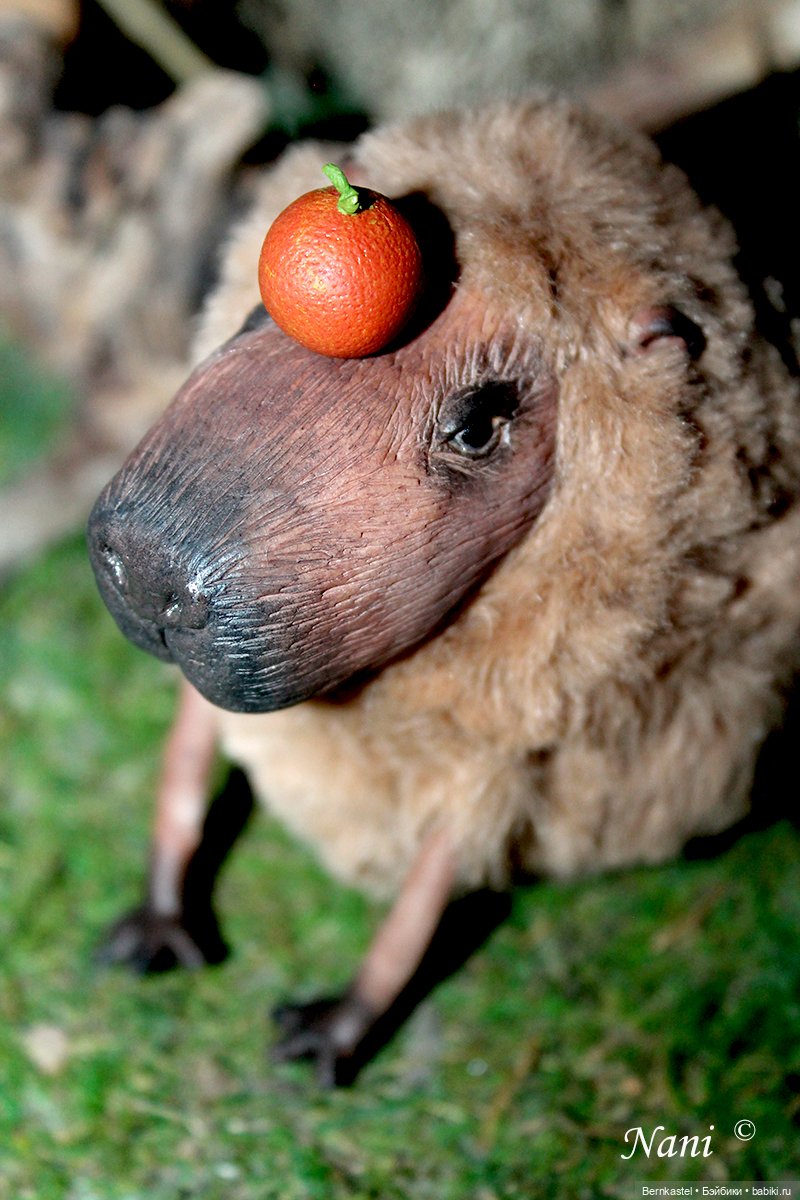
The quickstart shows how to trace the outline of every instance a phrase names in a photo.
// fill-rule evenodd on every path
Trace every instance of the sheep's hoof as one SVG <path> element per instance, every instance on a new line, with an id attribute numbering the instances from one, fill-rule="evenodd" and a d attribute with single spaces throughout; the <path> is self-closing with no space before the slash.
<path id="1" fill-rule="evenodd" d="M 300 1059 L 313 1061 L 318 1084 L 325 1087 L 349 1085 L 374 1051 L 370 1036 L 375 1029 L 376 1017 L 370 1008 L 351 991 L 341 997 L 326 998 L 304 1003 L 288 1003 L 273 1009 L 272 1016 L 280 1029 L 280 1037 L 272 1051 L 273 1060 L 282 1062 Z"/>
<path id="2" fill-rule="evenodd" d="M 227 948 L 221 936 L 216 918 L 210 908 L 192 914 L 191 919 L 186 916 L 166 917 L 157 913 L 146 903 L 121 917 L 109 930 L 96 951 L 96 960 L 105 965 L 123 964 L 140 973 L 156 973 L 179 967 L 195 969 L 209 963 L 220 963 L 227 955 Z"/>

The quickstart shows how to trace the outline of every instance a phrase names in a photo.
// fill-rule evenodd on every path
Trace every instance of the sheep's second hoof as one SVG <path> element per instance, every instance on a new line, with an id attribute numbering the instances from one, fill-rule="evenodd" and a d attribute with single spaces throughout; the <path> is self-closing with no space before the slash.
<path id="1" fill-rule="evenodd" d="M 352 992 L 341 997 L 325 998 L 305 1003 L 282 1004 L 271 1013 L 280 1030 L 280 1036 L 272 1051 L 273 1060 L 280 1062 L 302 1059 L 313 1061 L 318 1084 L 325 1087 L 349 1085 L 370 1056 L 368 1044 L 376 1023 L 376 1014 Z"/>
<path id="2" fill-rule="evenodd" d="M 123 964 L 140 973 L 158 973 L 178 967 L 195 969 L 209 963 L 220 963 L 227 955 L 227 948 L 222 938 L 213 912 L 209 909 L 189 920 L 184 916 L 169 917 L 158 914 L 146 903 L 121 917 L 107 932 L 96 952 L 96 960 L 103 965 Z"/>

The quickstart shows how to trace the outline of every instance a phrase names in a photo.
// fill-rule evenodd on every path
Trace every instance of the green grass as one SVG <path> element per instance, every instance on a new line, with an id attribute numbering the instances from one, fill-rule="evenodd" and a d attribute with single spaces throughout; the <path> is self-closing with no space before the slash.
<path id="1" fill-rule="evenodd" d="M 77 535 L 36 562 L 1 592 L 0 747 L 3 798 L 0 810 L 0 1197 L 4 1200 L 329 1200 L 510 1200 L 514 1197 L 623 1197 L 634 1179 L 784 1179 L 800 1176 L 800 835 L 788 821 L 742 839 L 720 857 L 570 884 L 546 884 L 519 892 L 511 918 L 457 976 L 442 985 L 348 1091 L 321 1094 L 303 1065 L 275 1067 L 268 1062 L 268 1008 L 282 998 L 343 983 L 380 911 L 329 879 L 274 823 L 259 814 L 223 873 L 217 902 L 234 954 L 224 966 L 196 974 L 140 979 L 94 967 L 91 952 L 104 926 L 139 897 L 160 743 L 170 719 L 175 681 L 167 668 L 124 643 L 96 596 L 82 541 Z M 626 1129 L 658 1124 L 680 1134 L 704 1134 L 715 1125 L 712 1158 L 622 1161 Z M 46 1029 L 58 1031 L 57 1053 L 49 1067 L 36 1059 Z M 748 1143 L 732 1136 L 738 1119 L 753 1120 L 758 1134 Z M 17 460 L 15 428 L 3 425 L 4 455 Z"/>

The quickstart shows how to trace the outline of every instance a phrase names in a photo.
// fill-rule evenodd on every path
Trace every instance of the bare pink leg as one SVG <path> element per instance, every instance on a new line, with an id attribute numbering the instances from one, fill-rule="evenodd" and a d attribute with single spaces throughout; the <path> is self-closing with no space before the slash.
<path id="1" fill-rule="evenodd" d="M 281 1007 L 274 1013 L 283 1035 L 275 1048 L 274 1057 L 280 1061 L 298 1058 L 314 1058 L 319 1081 L 326 1086 L 349 1081 L 370 1052 L 368 1046 L 384 1018 L 413 979 L 431 943 L 450 900 L 456 875 L 456 859 L 449 836 L 440 830 L 425 840 L 391 911 L 378 930 L 352 986 L 342 998 Z"/>
<path id="2" fill-rule="evenodd" d="M 414 974 L 433 937 L 452 894 L 455 879 L 456 863 L 449 836 L 443 831 L 438 831 L 425 841 L 389 914 L 376 933 L 354 982 L 353 992 L 378 1015 L 384 1013 L 397 998 Z"/>
<path id="3" fill-rule="evenodd" d="M 157 808 L 146 901 L 113 925 L 100 950 L 101 961 L 126 963 L 142 971 L 166 969 L 177 964 L 192 968 L 224 957 L 225 951 L 211 907 L 210 892 L 196 896 L 192 905 L 187 904 L 186 885 L 188 868 L 201 843 L 208 804 L 208 785 L 216 748 L 216 721 L 213 707 L 187 683 L 182 681 L 177 716 L 167 742 L 157 797 Z"/>
<path id="4" fill-rule="evenodd" d="M 158 790 L 148 894 L 150 905 L 157 914 L 175 917 L 181 910 L 182 888 L 188 864 L 200 844 L 203 824 L 208 805 L 209 781 L 216 751 L 216 721 L 214 708 L 190 684 L 181 680 L 178 711 L 166 744 Z"/>

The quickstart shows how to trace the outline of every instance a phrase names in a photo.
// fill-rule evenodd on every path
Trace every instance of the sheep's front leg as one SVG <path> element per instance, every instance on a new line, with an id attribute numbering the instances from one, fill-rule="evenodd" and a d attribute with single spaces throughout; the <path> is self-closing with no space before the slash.
<path id="1" fill-rule="evenodd" d="M 124 963 L 140 971 L 161 971 L 177 965 L 194 968 L 209 962 L 220 962 L 228 953 L 211 906 L 211 890 L 216 869 L 210 869 L 209 853 L 202 853 L 208 800 L 208 787 L 216 749 L 216 722 L 212 706 L 187 683 L 182 682 L 177 716 L 167 742 L 157 797 L 157 809 L 146 898 L 142 904 L 121 918 L 108 933 L 97 955 L 105 963 Z"/>
<path id="2" fill-rule="evenodd" d="M 360 1067 L 386 1038 L 385 1024 L 395 1012 L 394 1029 L 408 1010 L 401 1002 L 409 992 L 436 935 L 452 893 L 456 871 L 455 854 L 448 834 L 440 831 L 430 836 L 424 843 L 390 913 L 377 932 L 354 982 L 343 997 L 282 1006 L 273 1013 L 282 1033 L 273 1053 L 277 1061 L 304 1058 L 315 1060 L 318 1079 L 325 1086 L 350 1082 Z"/>

